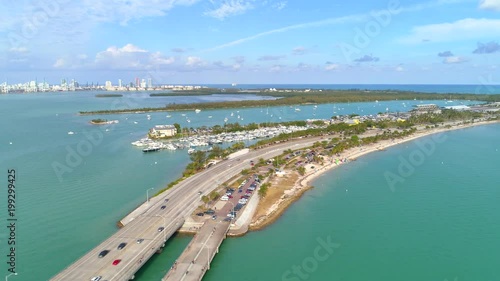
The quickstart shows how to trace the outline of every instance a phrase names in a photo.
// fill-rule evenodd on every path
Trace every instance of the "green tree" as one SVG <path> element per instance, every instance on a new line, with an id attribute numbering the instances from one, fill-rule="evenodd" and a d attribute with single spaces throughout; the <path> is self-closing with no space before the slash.
<path id="1" fill-rule="evenodd" d="M 267 194 L 268 188 L 270 187 L 270 183 L 264 183 L 266 184 L 262 184 L 258 191 L 258 194 L 260 198 L 264 198 Z"/>
<path id="2" fill-rule="evenodd" d="M 176 133 L 179 134 L 182 132 L 181 126 L 177 123 L 174 123 L 173 125 L 176 129 Z"/>
<path id="3" fill-rule="evenodd" d="M 297 169 L 298 172 L 302 177 L 305 173 L 305 169 L 306 171 L 305 167 L 301 166 L 300 165 Z"/>

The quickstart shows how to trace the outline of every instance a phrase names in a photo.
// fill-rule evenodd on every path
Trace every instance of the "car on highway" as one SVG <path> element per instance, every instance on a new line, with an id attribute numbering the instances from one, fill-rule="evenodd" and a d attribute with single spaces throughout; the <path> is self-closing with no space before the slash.
<path id="1" fill-rule="evenodd" d="M 139 239 L 137 240 L 137 244 L 139 244 L 143 242 L 145 240 L 141 238 L 142 239 Z"/>
<path id="2" fill-rule="evenodd" d="M 117 248 L 119 250 L 123 249 L 127 244 L 128 243 L 123 242 L 119 244 Z"/>
<path id="3" fill-rule="evenodd" d="M 102 276 L 97 276 L 90 279 L 92 281 L 97 281 L 101 280 Z"/>
<path id="4" fill-rule="evenodd" d="M 202 191 L 200 191 L 199 190 L 198 195 L 201 195 L 202 193 Z"/>
<path id="5" fill-rule="evenodd" d="M 163 200 L 166 202 L 167 202 L 170 200 L 168 199 Z"/>
<path id="6" fill-rule="evenodd" d="M 166 207 L 166 205 L 162 205 L 161 208 L 161 209 L 165 209 Z"/>
<path id="7" fill-rule="evenodd" d="M 102 258 L 107 255 L 110 251 L 111 250 L 104 250 L 100 252 L 98 256 L 100 258 Z"/>
<path id="8" fill-rule="evenodd" d="M 112 264 L 114 265 L 118 265 L 121 261 L 121 259 L 117 259 L 115 260 L 114 260 Z"/>
<path id="9" fill-rule="evenodd" d="M 159 227 L 158 230 L 158 232 L 160 232 L 164 230 L 164 227 Z"/>

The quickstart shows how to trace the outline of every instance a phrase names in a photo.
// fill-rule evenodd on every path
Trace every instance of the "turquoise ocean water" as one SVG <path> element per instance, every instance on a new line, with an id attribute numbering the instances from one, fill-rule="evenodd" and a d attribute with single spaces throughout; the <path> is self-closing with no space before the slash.
<path id="1" fill-rule="evenodd" d="M 446 133 L 447 138 L 402 184 L 391 191 L 383 175 L 385 171 L 397 171 L 400 156 L 408 155 L 418 147 L 414 142 L 369 155 L 322 176 L 314 183 L 316 187 L 290 208 L 278 222 L 265 230 L 225 241 L 205 280 L 443 280 L 498 280 L 499 241 L 500 223 L 498 216 L 498 171 L 500 126 L 493 125 Z M 3 258 L 0 269 L 7 273 L 6 191 L 7 169 L 16 168 L 17 265 L 18 276 L 11 276 L 12 280 L 47 280 L 115 231 L 115 223 L 145 199 L 147 189 L 153 187 L 157 190 L 178 177 L 188 161 L 187 153 L 183 151 L 144 154 L 129 143 L 144 136 L 151 126 L 176 122 L 189 127 L 221 124 L 226 117 L 231 122 L 273 122 L 330 117 L 337 114 L 373 114 L 383 111 L 407 110 L 420 101 L 403 101 L 367 103 L 301 106 L 299 111 L 289 107 L 260 108 L 171 113 L 171 118 L 166 117 L 167 113 L 152 113 L 149 122 L 144 114 L 93 116 L 78 116 L 77 111 L 144 106 L 159 106 L 172 102 L 186 102 L 184 97 L 149 98 L 147 94 L 137 93 L 125 98 L 95 98 L 93 93 L 61 93 L 28 95 L 0 95 L 0 169 L 3 178 L 0 215 L 4 231 L 0 232 L 0 248 Z M 136 280 L 160 280 L 191 237 L 178 236 L 170 241 L 165 251 L 150 261 L 137 275 Z M 323 261 L 313 261 L 315 248 L 322 244 L 317 239 L 330 239 L 340 245 Z M 106 127 L 91 126 L 87 121 L 98 117 L 120 120 L 119 124 Z M 201 96 L 198 101 L 211 101 L 241 99 L 240 95 Z M 301 275 L 293 272 L 295 266 L 305 266 Z M 67 167 L 59 175 L 53 167 Z M 85 152 L 75 158 L 73 151 Z M 246 99 L 262 98 L 245 94 Z"/>

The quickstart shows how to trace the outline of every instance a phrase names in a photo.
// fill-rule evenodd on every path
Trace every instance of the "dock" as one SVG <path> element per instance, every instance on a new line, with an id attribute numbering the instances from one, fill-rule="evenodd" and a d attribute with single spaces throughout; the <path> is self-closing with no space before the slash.
<path id="1" fill-rule="evenodd" d="M 210 263 L 218 252 L 220 246 L 225 238 L 230 227 L 230 222 L 221 220 L 207 220 L 193 239 L 165 276 L 160 280 L 165 281 L 201 281 L 206 271 L 210 269 Z"/>

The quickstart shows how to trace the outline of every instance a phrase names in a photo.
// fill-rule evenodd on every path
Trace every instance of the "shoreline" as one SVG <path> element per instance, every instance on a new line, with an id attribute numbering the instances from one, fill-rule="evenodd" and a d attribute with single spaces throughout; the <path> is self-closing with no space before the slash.
<path id="1" fill-rule="evenodd" d="M 292 195 L 278 203 L 276 207 L 272 206 L 269 209 L 275 208 L 264 216 L 257 218 L 250 223 L 249 231 L 257 231 L 262 230 L 277 221 L 287 210 L 291 206 L 302 197 L 304 193 L 315 187 L 310 184 L 315 180 L 315 179 L 327 172 L 331 171 L 345 163 L 340 163 L 338 164 L 331 160 L 325 160 L 331 163 L 325 164 L 316 170 L 311 171 L 302 176 L 299 177 L 290 189 L 294 193 Z M 337 158 L 343 159 L 345 158 L 351 161 L 354 161 L 360 157 L 376 151 L 385 151 L 387 148 L 434 134 L 479 126 L 495 124 L 500 123 L 500 120 L 493 120 L 491 121 L 481 121 L 476 123 L 456 125 L 452 125 L 452 128 L 441 127 L 430 129 L 425 129 L 418 131 L 414 134 L 402 139 L 393 140 L 385 140 L 365 146 L 349 149 L 341 153 Z"/>

